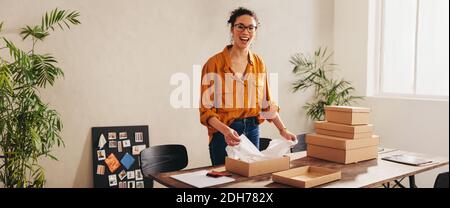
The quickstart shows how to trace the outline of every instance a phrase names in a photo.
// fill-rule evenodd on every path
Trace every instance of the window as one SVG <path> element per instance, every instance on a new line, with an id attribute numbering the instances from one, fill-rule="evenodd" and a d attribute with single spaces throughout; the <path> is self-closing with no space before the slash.
<path id="1" fill-rule="evenodd" d="M 449 93 L 449 0 L 381 0 L 379 7 L 380 23 L 379 52 L 379 65 L 378 95 L 390 95 L 412 97 L 429 97 L 444 98 L 448 99 Z"/>

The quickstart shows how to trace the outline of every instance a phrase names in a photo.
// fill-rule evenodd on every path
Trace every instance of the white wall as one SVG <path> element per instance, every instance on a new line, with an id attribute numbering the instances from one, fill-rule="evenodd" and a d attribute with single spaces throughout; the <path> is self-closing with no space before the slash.
<path id="1" fill-rule="evenodd" d="M 449 105 L 448 101 L 442 101 L 418 99 L 384 98 L 371 96 L 359 104 L 372 108 L 372 122 L 376 133 L 380 135 L 381 142 L 381 146 L 434 155 L 439 156 L 449 156 Z M 371 59 L 372 55 L 370 50 L 369 39 L 369 20 L 368 16 L 369 10 L 369 5 L 375 2 L 371 0 L 335 0 L 335 18 L 334 22 L 335 34 L 334 40 L 335 52 L 335 62 L 341 66 L 342 70 L 342 76 L 353 83 L 358 95 L 365 95 L 372 90 L 367 84 L 373 80 L 372 73 L 368 74 L 374 66 Z M 419 187 L 432 187 L 437 174 L 449 170 L 448 166 L 416 175 L 416 182 Z"/>
<path id="2" fill-rule="evenodd" d="M 282 1 L 258 0 L 236 1 L 232 2 L 225 0 L 215 1 L 201 0 L 177 1 L 173 0 L 95 1 L 84 0 L 74 1 L 50 1 L 0 0 L 0 21 L 4 21 L 5 36 L 19 43 L 18 29 L 26 25 L 39 24 L 42 13 L 56 8 L 80 11 L 82 24 L 69 30 L 53 32 L 44 43 L 38 44 L 38 51 L 53 53 L 65 71 L 65 78 L 57 81 L 53 88 L 43 91 L 43 96 L 61 115 L 64 125 L 63 136 L 66 146 L 55 150 L 54 154 L 58 157 L 59 161 L 42 160 L 47 176 L 47 187 L 92 187 L 91 127 L 98 126 L 141 125 L 149 125 L 151 145 L 178 143 L 186 145 L 189 155 L 189 167 L 194 167 L 210 165 L 206 128 L 200 125 L 198 109 L 175 109 L 170 106 L 169 100 L 170 92 L 176 87 L 169 84 L 170 75 L 179 72 L 192 74 L 192 65 L 197 64 L 201 65 L 212 55 L 222 50 L 229 41 L 229 35 L 226 23 L 230 11 L 238 6 L 247 6 L 257 12 L 262 23 L 254 51 L 262 56 L 270 72 L 279 73 L 279 102 L 282 108 L 281 114 L 288 128 L 297 133 L 310 129 L 310 124 L 305 119 L 304 113 L 301 107 L 311 94 L 307 93 L 292 94 L 288 89 L 293 79 L 289 62 L 290 56 L 297 52 L 311 52 L 319 46 L 333 47 L 333 32 L 334 0 L 290 0 Z M 277 132 L 275 128 L 266 124 L 262 128 L 262 136 L 277 137 Z M 23 47 L 29 47 L 30 43 L 17 44 Z"/>

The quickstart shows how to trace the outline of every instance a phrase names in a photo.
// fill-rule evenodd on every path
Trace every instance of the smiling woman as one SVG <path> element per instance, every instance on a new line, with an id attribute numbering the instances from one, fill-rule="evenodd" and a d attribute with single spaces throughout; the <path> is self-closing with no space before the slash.
<path id="1" fill-rule="evenodd" d="M 168 1 L 107 1 L 9 1 L 0 0 L 0 22 L 5 21 L 0 36 L 5 37 L 28 51 L 32 44 L 30 35 L 27 42 L 20 42 L 20 28 L 40 24 L 41 16 L 48 9 L 57 8 L 80 11 L 81 26 L 71 26 L 69 31 L 63 22 L 64 31 L 51 32 L 44 42 L 37 44 L 37 52 L 52 53 L 58 62 L 57 67 L 64 69 L 65 79 L 56 79 L 54 87 L 49 86 L 40 92 L 42 100 L 49 104 L 49 108 L 57 110 L 64 125 L 61 134 L 67 147 L 52 147 L 52 153 L 60 160 L 43 159 L 38 161 L 45 171 L 46 180 L 45 188 L 89 188 L 94 186 L 92 159 L 97 156 L 97 152 L 93 153 L 91 128 L 100 125 L 120 125 L 149 124 L 151 129 L 150 141 L 153 145 L 173 143 L 186 145 L 189 156 L 189 168 L 211 165 L 208 146 L 209 140 L 207 128 L 199 122 L 201 71 L 207 60 L 230 44 L 231 26 L 227 24 L 233 10 L 242 5 L 255 12 L 260 23 L 256 28 L 250 51 L 258 55 L 265 62 L 272 100 L 281 107 L 280 114 L 286 126 L 292 133 L 299 134 L 312 128 L 301 107 L 313 94 L 309 92 L 292 94 L 289 87 L 293 77 L 290 73 L 289 59 L 294 51 L 313 51 L 319 44 L 334 46 L 334 29 L 343 29 L 334 26 L 334 5 L 340 2 L 348 2 L 348 15 L 353 14 L 352 3 L 362 4 L 363 0 L 345 1 L 320 0 L 306 1 L 292 0 L 276 1 L 268 0 L 248 1 L 232 1 L 220 0 L 212 4 L 205 0 Z M 261 137 L 281 138 L 273 123 L 265 122 L 259 125 Z M 353 35 L 351 40 L 363 40 L 358 33 L 344 32 Z M 448 123 L 442 115 L 436 123 L 441 125 Z M 10 57 L 8 49 L 1 49 L 0 54 Z M 364 70 L 356 70 L 349 73 L 357 75 L 362 74 Z M 222 108 L 219 113 L 234 110 Z M 356 83 L 363 83 L 366 79 L 357 79 Z M 254 83 L 253 88 L 264 86 Z M 347 41 L 338 41 L 344 46 Z M 103 136 L 108 142 L 108 133 Z M 105 175 L 110 170 L 105 166 Z M 116 141 L 120 137 L 116 131 Z M 155 187 L 163 187 L 155 182 Z M 362 64 L 349 61 L 345 63 Z M 175 101 L 172 106 L 172 94 Z M 121 180 L 117 177 L 118 186 Z M 444 135 L 446 131 L 438 131 Z M 5 122 L 13 121 L 0 119 Z M 233 30 L 239 29 L 236 25 Z"/>
<path id="2" fill-rule="evenodd" d="M 208 128 L 210 157 L 213 165 L 217 165 L 224 164 L 226 155 L 225 147 L 228 145 L 232 146 L 238 145 L 240 141 L 239 136 L 243 134 L 259 149 L 259 124 L 266 120 L 273 122 L 278 129 L 282 137 L 288 140 L 295 140 L 296 136 L 288 131 L 284 125 L 278 113 L 279 108 L 271 99 L 266 69 L 263 60 L 257 55 L 251 52 L 249 49 L 255 38 L 259 22 L 255 13 L 248 9 L 240 7 L 232 12 L 228 22 L 232 39 L 232 44 L 225 47 L 223 51 L 210 58 L 203 67 L 202 72 L 200 119 L 201 123 Z"/>
<path id="3" fill-rule="evenodd" d="M 232 36 L 232 45 L 235 46 L 234 51 L 238 51 L 235 49 L 239 49 L 240 51 L 244 50 L 249 47 L 252 43 L 256 35 L 256 31 L 259 24 L 260 24 L 256 15 L 253 11 L 240 7 L 232 12 L 227 24 L 231 25 L 230 31 Z"/>

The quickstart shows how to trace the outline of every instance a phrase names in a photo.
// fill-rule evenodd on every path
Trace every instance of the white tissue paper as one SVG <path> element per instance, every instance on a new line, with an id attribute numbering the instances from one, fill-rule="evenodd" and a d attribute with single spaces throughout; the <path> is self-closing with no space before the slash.
<path id="1" fill-rule="evenodd" d="M 226 146 L 226 150 L 228 157 L 239 160 L 247 162 L 253 162 L 265 160 L 269 159 L 280 158 L 286 154 L 290 153 L 290 148 L 298 142 L 297 140 L 291 141 L 284 139 L 275 139 L 270 142 L 266 150 L 259 151 L 253 143 L 243 134 L 239 137 L 240 139 L 240 144 L 233 146 Z"/>

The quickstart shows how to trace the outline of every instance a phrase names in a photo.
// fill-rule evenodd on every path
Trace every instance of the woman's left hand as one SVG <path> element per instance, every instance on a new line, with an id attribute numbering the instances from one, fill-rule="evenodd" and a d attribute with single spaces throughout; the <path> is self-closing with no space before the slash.
<path id="1" fill-rule="evenodd" d="M 295 141 L 296 139 L 296 135 L 293 134 L 286 129 L 284 129 L 284 130 L 280 132 L 280 135 L 287 140 Z"/>

